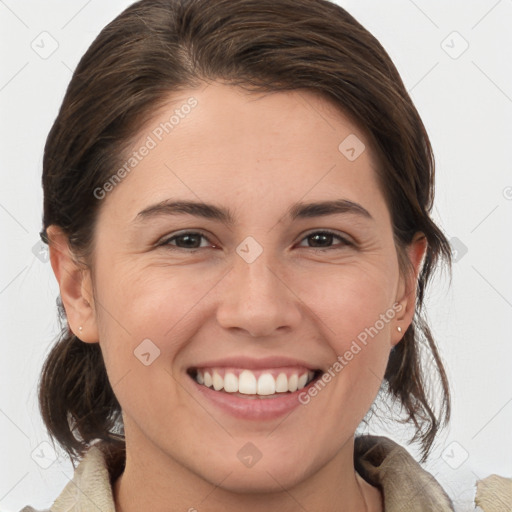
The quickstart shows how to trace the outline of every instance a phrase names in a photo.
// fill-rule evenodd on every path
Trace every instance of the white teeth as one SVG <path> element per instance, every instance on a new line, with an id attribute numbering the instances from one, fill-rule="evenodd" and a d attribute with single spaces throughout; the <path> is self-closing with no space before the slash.
<path id="1" fill-rule="evenodd" d="M 299 375 L 299 371 L 288 376 L 283 372 L 279 373 L 276 378 L 269 372 L 262 373 L 257 379 L 253 372 L 249 370 L 242 370 L 238 377 L 233 371 L 226 371 L 224 378 L 216 368 L 209 371 L 198 370 L 196 374 L 196 381 L 200 384 L 218 391 L 224 390 L 229 393 L 239 393 L 247 395 L 258 395 L 263 396 L 274 395 L 278 393 L 294 392 L 303 388 L 314 378 L 314 371 L 306 371 Z"/>
<path id="2" fill-rule="evenodd" d="M 275 387 L 275 391 L 278 392 L 287 392 L 288 390 L 288 378 L 287 378 L 285 373 L 280 373 L 277 378 L 276 380 Z"/>
<path id="3" fill-rule="evenodd" d="M 293 392 L 297 390 L 298 388 L 298 375 L 296 374 L 294 374 L 289 378 L 288 383 L 288 391 Z"/>
<path id="4" fill-rule="evenodd" d="M 233 373 L 229 372 L 225 374 L 224 381 L 224 390 L 227 392 L 238 392 L 239 388 L 239 383 L 238 379 Z"/>
<path id="5" fill-rule="evenodd" d="M 223 379 L 218 372 L 214 371 L 213 376 L 213 386 L 216 391 L 222 390 L 224 386 L 224 382 Z"/>
<path id="6" fill-rule="evenodd" d="M 248 370 L 245 370 L 240 373 L 239 380 L 238 391 L 243 394 L 257 394 L 257 383 L 256 378 L 253 373 Z"/>
<path id="7" fill-rule="evenodd" d="M 276 390 L 276 383 L 274 378 L 271 374 L 265 373 L 258 378 L 257 393 L 259 395 L 270 395 L 275 394 Z"/>
<path id="8" fill-rule="evenodd" d="M 306 385 L 308 378 L 308 374 L 306 373 L 302 375 L 301 375 L 298 380 L 298 389 L 302 389 Z"/>

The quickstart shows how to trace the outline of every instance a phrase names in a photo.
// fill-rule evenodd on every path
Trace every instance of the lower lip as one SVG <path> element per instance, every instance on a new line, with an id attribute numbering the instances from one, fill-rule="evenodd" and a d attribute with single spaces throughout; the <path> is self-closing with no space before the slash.
<path id="1" fill-rule="evenodd" d="M 199 393 L 222 410 L 235 417 L 240 419 L 253 420 L 271 420 L 280 417 L 289 413 L 302 404 L 299 400 L 299 396 L 313 386 L 317 379 L 315 379 L 303 388 L 294 392 L 280 395 L 277 396 L 273 395 L 269 398 L 251 398 L 243 398 L 230 393 L 214 390 L 198 383 L 191 377 L 189 377 L 192 381 Z"/>

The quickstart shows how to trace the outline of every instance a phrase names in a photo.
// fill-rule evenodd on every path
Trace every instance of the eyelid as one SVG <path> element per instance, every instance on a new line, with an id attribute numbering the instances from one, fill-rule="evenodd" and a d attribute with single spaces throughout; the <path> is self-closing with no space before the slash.
<path id="1" fill-rule="evenodd" d="M 349 236 L 347 234 L 328 229 L 317 228 L 308 231 L 300 235 L 297 243 L 299 244 L 305 240 L 310 236 L 316 234 L 325 234 L 330 235 L 342 242 L 342 243 L 328 247 L 311 247 L 301 246 L 301 248 L 310 249 L 318 251 L 325 251 L 334 250 L 340 247 L 347 246 L 356 247 L 356 242 Z M 200 229 L 185 229 L 173 233 L 157 242 L 157 247 L 170 247 L 177 250 L 181 250 L 191 252 L 201 249 L 205 249 L 208 247 L 186 248 L 174 246 L 169 243 L 175 239 L 187 235 L 196 235 L 208 241 L 213 247 L 217 247 L 217 244 L 211 241 L 209 237 Z"/>
<path id="2" fill-rule="evenodd" d="M 158 247 L 162 246 L 166 246 L 177 249 L 177 250 L 194 251 L 205 248 L 205 247 L 194 248 L 188 249 L 175 246 L 169 244 L 169 242 L 173 240 L 182 236 L 189 235 L 197 235 L 206 240 L 213 246 L 217 245 L 209 239 L 211 238 L 202 231 L 203 230 L 197 229 L 185 229 L 173 233 L 160 239 L 155 245 Z"/>
<path id="3" fill-rule="evenodd" d="M 356 243 L 348 234 L 328 229 L 316 228 L 305 233 L 300 236 L 299 243 L 301 242 L 310 236 L 316 234 L 327 234 L 339 239 L 344 243 L 341 245 L 356 246 Z M 338 246 L 324 247 L 303 247 L 310 249 L 323 251 L 324 250 L 331 250 L 336 248 Z"/>

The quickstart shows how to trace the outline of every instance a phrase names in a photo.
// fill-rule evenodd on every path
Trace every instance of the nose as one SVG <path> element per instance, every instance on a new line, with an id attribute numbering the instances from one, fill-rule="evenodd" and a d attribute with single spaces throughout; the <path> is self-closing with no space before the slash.
<path id="1" fill-rule="evenodd" d="M 222 284 L 217 310 L 217 320 L 222 327 L 226 329 L 242 331 L 254 337 L 268 337 L 280 331 L 290 330 L 297 326 L 301 319 L 301 301 L 293 290 L 293 284 L 280 267 L 274 260 L 270 261 L 265 250 L 255 261 L 248 263 L 236 254 L 234 264 Z"/>

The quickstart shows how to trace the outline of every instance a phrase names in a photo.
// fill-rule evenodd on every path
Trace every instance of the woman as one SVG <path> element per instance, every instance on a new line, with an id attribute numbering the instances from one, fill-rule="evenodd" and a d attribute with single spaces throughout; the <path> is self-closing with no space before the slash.
<path id="1" fill-rule="evenodd" d="M 439 429 L 450 420 L 450 387 L 433 338 L 421 312 L 427 283 L 438 263 L 450 263 L 449 243 L 430 217 L 433 200 L 434 166 L 429 138 L 396 69 L 379 42 L 342 8 L 324 0 L 141 0 L 127 9 L 102 31 L 78 65 L 46 144 L 43 167 L 44 209 L 42 237 L 48 244 L 67 322 L 42 371 L 39 400 L 47 430 L 79 465 L 73 478 L 51 510 L 196 510 L 200 511 L 261 510 L 376 511 L 454 510 L 451 500 L 434 477 L 422 469 Z M 390 438 L 354 434 L 381 395 L 401 405 L 423 452 L 419 462 Z M 426 374 L 434 372 L 442 391 L 439 405 L 430 402 Z M 420 354 L 428 350 L 434 365 L 425 370 Z"/>

